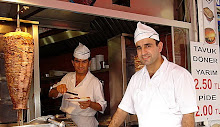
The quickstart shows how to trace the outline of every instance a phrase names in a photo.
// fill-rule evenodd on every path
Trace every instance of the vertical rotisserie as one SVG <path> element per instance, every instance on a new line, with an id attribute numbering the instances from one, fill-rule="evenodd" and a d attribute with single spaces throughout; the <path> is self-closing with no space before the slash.
<path id="1" fill-rule="evenodd" d="M 11 32 L 4 35 L 4 42 L 3 47 L 5 62 L 6 75 L 8 87 L 12 102 L 13 102 L 13 109 L 26 109 L 27 107 L 27 102 L 29 94 L 32 77 L 33 67 L 33 63 L 34 53 L 33 55 L 34 49 L 34 45 L 32 36 L 28 33 L 19 31 L 17 32 Z"/>

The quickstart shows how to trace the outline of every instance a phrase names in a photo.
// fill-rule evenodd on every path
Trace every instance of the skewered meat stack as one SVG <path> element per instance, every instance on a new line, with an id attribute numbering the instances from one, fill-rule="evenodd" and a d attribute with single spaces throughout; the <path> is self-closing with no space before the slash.
<path id="1" fill-rule="evenodd" d="M 19 31 L 15 32 L 11 32 L 4 35 L 4 41 L 3 48 L 5 61 L 5 65 L 6 75 L 9 92 L 13 105 L 13 109 L 19 110 L 22 109 L 26 109 L 27 107 L 27 103 L 30 89 L 32 76 L 33 68 L 33 55 L 34 45 L 32 36 L 28 33 Z"/>
<path id="2" fill-rule="evenodd" d="M 134 57 L 134 58 L 135 72 L 136 72 L 142 69 L 144 66 L 141 62 L 137 55 Z"/>

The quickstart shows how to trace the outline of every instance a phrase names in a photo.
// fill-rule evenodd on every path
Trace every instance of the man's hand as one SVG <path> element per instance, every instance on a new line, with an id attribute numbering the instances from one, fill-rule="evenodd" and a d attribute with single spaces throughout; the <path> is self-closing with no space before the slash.
<path id="1" fill-rule="evenodd" d="M 95 102 L 93 102 L 89 99 L 88 101 L 77 102 L 81 105 L 79 105 L 81 109 L 85 109 L 89 107 L 97 111 L 102 111 L 102 108 L 100 104 Z M 89 98 L 89 97 L 88 96 L 88 98 Z"/>
<path id="2" fill-rule="evenodd" d="M 55 99 L 58 95 L 58 91 L 54 88 L 52 89 L 51 89 L 49 93 L 49 97 L 54 97 Z"/>
<path id="3" fill-rule="evenodd" d="M 59 93 L 63 94 L 67 92 L 66 84 L 60 84 L 62 85 L 58 85 L 57 88 L 56 88 Z"/>
<path id="4" fill-rule="evenodd" d="M 91 100 L 87 100 L 89 101 L 85 101 L 79 102 L 80 106 L 81 109 L 85 109 L 89 107 L 90 107 L 91 103 Z"/>
<path id="5" fill-rule="evenodd" d="M 190 113 L 188 114 L 183 114 L 182 123 L 182 127 L 194 127 L 195 125 L 194 113 Z"/>

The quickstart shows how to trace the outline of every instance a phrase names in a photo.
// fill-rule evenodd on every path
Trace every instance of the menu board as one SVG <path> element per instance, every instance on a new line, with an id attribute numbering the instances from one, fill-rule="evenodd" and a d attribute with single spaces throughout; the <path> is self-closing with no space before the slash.
<path id="1" fill-rule="evenodd" d="M 195 113 L 195 118 L 196 122 L 216 120 L 220 120 L 220 82 L 219 65 L 220 67 L 219 60 L 219 36 L 217 18 L 216 4 L 216 0 L 197 0 L 198 10 L 198 14 L 199 36 L 199 42 L 190 42 L 191 58 L 191 70 L 195 83 L 195 87 L 197 94 L 198 112 Z"/>
<path id="2" fill-rule="evenodd" d="M 202 42 L 208 44 L 212 44 L 217 45 L 219 44 L 218 37 L 218 20 L 216 8 L 216 1 L 214 0 L 199 0 L 198 3 L 198 12 L 199 30 L 199 38 L 200 42 Z"/>
<path id="3" fill-rule="evenodd" d="M 195 114 L 195 118 L 196 122 L 204 121 L 209 120 L 219 120 L 220 118 L 220 87 L 219 60 L 219 48 L 217 45 L 213 45 L 207 44 L 200 42 L 190 42 L 191 56 L 191 69 L 192 75 L 194 79 L 196 92 L 197 96 L 198 111 Z"/>

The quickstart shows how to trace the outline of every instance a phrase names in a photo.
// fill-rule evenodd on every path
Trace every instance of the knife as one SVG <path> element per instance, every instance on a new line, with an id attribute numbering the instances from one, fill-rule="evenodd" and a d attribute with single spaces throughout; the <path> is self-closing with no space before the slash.
<path id="1" fill-rule="evenodd" d="M 78 94 L 70 92 L 67 91 L 66 93 L 78 96 Z"/>

